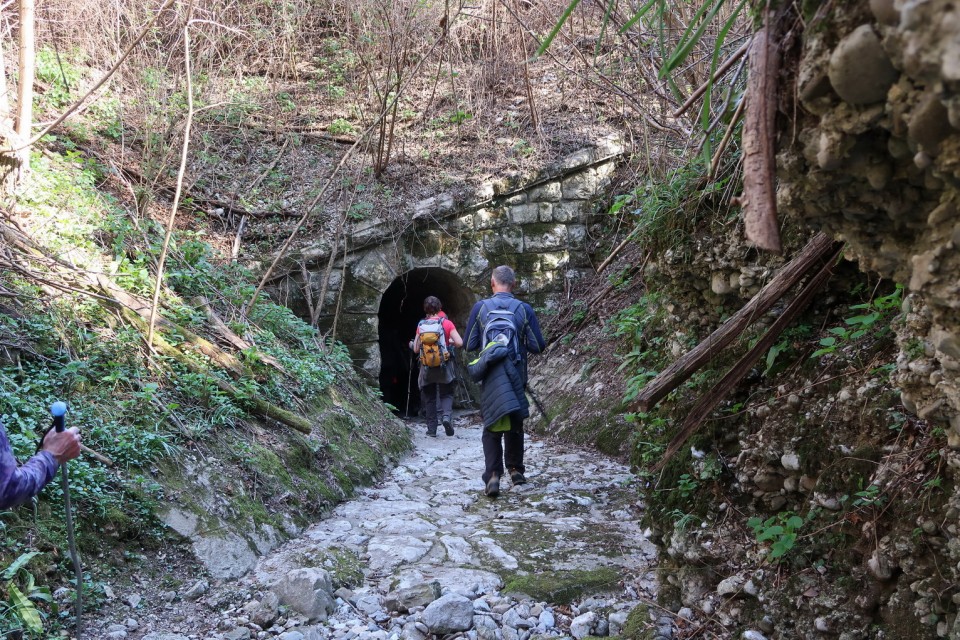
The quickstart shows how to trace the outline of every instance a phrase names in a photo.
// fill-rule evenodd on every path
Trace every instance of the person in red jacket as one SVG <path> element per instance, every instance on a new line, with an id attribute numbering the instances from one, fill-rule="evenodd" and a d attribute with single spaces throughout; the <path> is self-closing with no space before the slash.
<path id="1" fill-rule="evenodd" d="M 438 367 L 420 366 L 418 385 L 421 391 L 421 401 L 425 411 L 427 423 L 427 435 L 433 437 L 437 435 L 437 419 L 439 414 L 447 436 L 454 436 L 454 431 L 452 426 L 453 384 L 455 377 L 454 365 L 451 360 Z M 416 352 L 420 352 L 420 326 L 426 321 L 439 319 L 442 325 L 446 347 L 463 347 L 463 341 L 454 324 L 446 317 L 439 299 L 434 296 L 428 296 L 424 301 L 423 308 L 426 316 L 417 329 L 417 334 L 410 347 Z"/>

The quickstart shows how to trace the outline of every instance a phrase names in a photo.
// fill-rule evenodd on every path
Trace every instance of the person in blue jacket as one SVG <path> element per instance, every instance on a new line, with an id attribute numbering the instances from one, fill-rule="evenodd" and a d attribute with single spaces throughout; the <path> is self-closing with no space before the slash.
<path id="1" fill-rule="evenodd" d="M 53 478 L 60 465 L 80 455 L 80 435 L 77 427 L 58 432 L 51 428 L 44 437 L 39 452 L 20 466 L 13 454 L 4 426 L 0 421 L 0 509 L 6 509 L 20 505 L 39 493 Z"/>
<path id="2" fill-rule="evenodd" d="M 512 352 L 515 348 L 517 353 L 508 353 L 516 376 L 511 375 L 509 365 L 503 365 L 505 371 L 497 376 L 498 381 L 494 386 L 502 392 L 497 394 L 484 388 L 481 403 L 484 420 L 482 442 L 485 460 L 485 469 L 482 477 L 486 495 L 495 496 L 499 494 L 499 482 L 506 468 L 514 485 L 525 484 L 523 420 L 529 415 L 524 391 L 527 383 L 527 365 L 528 353 L 541 353 L 546 345 L 535 313 L 530 305 L 514 297 L 512 291 L 516 283 L 515 272 L 508 266 L 498 266 L 492 271 L 491 282 L 492 296 L 475 304 L 467 320 L 465 346 L 467 351 L 480 351 L 491 345 L 491 340 L 485 343 L 485 330 L 493 312 L 511 320 L 516 340 L 513 344 L 501 345 Z M 471 373 L 483 371 L 482 384 L 486 387 L 492 364 L 502 363 L 502 359 L 491 362 L 503 352 L 500 347 L 491 347 L 491 353 L 478 358 Z M 509 420 L 509 427 L 500 419 L 488 425 L 486 420 L 499 412 L 496 407 L 509 406 L 515 407 L 501 417 Z M 519 388 L 514 390 L 515 382 L 519 384 Z"/>

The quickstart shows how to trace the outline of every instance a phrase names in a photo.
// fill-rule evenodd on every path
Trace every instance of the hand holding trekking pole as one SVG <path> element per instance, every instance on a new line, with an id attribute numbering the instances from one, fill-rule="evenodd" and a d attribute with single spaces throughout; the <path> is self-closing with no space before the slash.
<path id="1" fill-rule="evenodd" d="M 67 409 L 66 403 L 57 400 L 49 409 L 53 417 L 53 430 L 44 438 L 43 445 L 61 464 L 60 470 L 62 482 L 69 549 L 76 580 L 75 636 L 79 639 L 82 635 L 82 571 L 75 541 L 72 503 L 70 499 L 67 461 L 80 455 L 80 437 L 78 429 L 72 427 L 69 431 L 65 429 L 65 416 Z M 49 439 L 51 448 L 47 448 Z"/>
<path id="2" fill-rule="evenodd" d="M 80 436 L 79 429 L 75 428 L 65 429 L 65 421 L 66 405 L 62 402 L 56 402 L 51 407 L 54 428 L 49 431 L 43 439 L 41 449 L 50 453 L 61 465 L 79 456 L 81 452 Z"/>

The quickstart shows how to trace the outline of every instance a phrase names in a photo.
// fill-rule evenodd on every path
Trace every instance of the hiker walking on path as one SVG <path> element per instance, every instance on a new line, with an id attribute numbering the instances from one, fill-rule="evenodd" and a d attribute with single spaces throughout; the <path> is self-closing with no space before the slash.
<path id="1" fill-rule="evenodd" d="M 418 383 L 421 393 L 421 401 L 425 412 L 427 424 L 427 435 L 433 437 L 437 435 L 438 414 L 447 436 L 453 436 L 452 411 L 454 391 L 455 367 L 451 357 L 450 347 L 463 347 L 463 341 L 455 326 L 442 311 L 441 301 L 435 296 L 429 296 L 424 300 L 423 307 L 426 317 L 419 322 L 416 335 L 410 347 L 420 355 L 420 367 Z"/>
<path id="2" fill-rule="evenodd" d="M 6 509 L 20 505 L 39 493 L 47 483 L 52 480 L 60 465 L 80 455 L 80 437 L 77 427 L 58 432 L 51 428 L 42 439 L 40 450 L 23 465 L 19 465 L 13 454 L 4 426 L 0 421 L 0 509 Z"/>
<path id="3" fill-rule="evenodd" d="M 542 352 L 546 345 L 536 315 L 530 305 L 515 298 L 512 293 L 516 280 L 514 270 L 507 266 L 498 266 L 493 271 L 491 278 L 492 296 L 475 304 L 468 319 L 466 347 L 467 351 L 482 351 L 469 367 L 471 377 L 482 384 L 481 411 L 484 424 L 482 441 L 486 468 L 482 476 L 486 495 L 493 497 L 499 494 L 499 482 L 506 468 L 514 485 L 525 484 L 523 420 L 530 414 L 525 393 L 527 381 L 527 354 Z"/>

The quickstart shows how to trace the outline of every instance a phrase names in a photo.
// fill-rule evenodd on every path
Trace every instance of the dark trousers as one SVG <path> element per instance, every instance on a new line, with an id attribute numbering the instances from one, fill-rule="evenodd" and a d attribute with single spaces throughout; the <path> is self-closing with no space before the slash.
<path id="1" fill-rule="evenodd" d="M 435 383 L 424 385 L 421 389 L 421 402 L 424 409 L 428 431 L 435 432 L 438 424 L 438 416 L 451 415 L 452 411 L 454 392 L 453 383 Z"/>
<path id="2" fill-rule="evenodd" d="M 517 470 L 524 474 L 525 470 L 523 462 L 524 446 L 523 419 L 510 415 L 511 428 L 507 432 L 493 432 L 488 429 L 484 428 L 482 434 L 482 443 L 485 461 L 485 469 L 482 478 L 485 484 L 494 474 L 502 478 L 505 470 Z"/>

